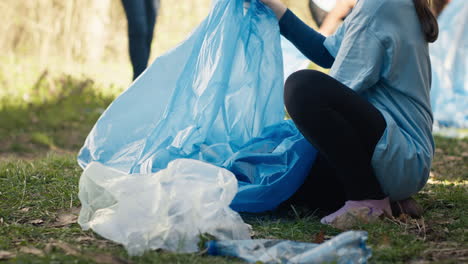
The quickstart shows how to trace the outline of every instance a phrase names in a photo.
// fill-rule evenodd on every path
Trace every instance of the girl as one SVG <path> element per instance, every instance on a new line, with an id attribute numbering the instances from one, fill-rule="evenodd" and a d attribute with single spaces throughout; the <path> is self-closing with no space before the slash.
<path id="1" fill-rule="evenodd" d="M 279 0 L 260 0 L 274 11 L 279 20 L 280 32 L 310 59 L 322 67 L 331 68 L 330 75 L 311 70 L 299 71 L 290 76 L 285 83 L 284 99 L 287 110 L 300 131 L 319 151 L 319 155 L 308 178 L 296 195 L 313 207 L 337 211 L 323 218 L 321 222 L 327 224 L 335 224 L 363 209 L 369 214 L 360 217 L 371 219 L 384 214 L 391 214 L 390 200 L 404 200 L 419 191 L 425 184 L 428 178 L 434 151 L 432 132 L 432 116 L 430 104 L 431 69 L 428 51 L 428 42 L 434 42 L 438 35 L 438 24 L 426 0 L 358 0 L 354 8 L 334 35 L 326 38 L 303 23 Z"/>

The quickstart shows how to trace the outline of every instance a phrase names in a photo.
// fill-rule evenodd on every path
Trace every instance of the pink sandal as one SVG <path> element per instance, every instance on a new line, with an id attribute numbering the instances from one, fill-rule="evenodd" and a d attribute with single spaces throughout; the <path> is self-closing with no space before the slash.
<path id="1" fill-rule="evenodd" d="M 381 200 L 368 200 L 354 201 L 350 200 L 346 202 L 344 206 L 337 211 L 321 219 L 321 223 L 330 225 L 336 228 L 341 229 L 347 229 L 351 228 L 357 224 L 362 223 L 368 223 L 373 222 L 377 220 L 381 217 L 386 215 L 391 217 L 392 213 L 391 205 L 388 197 Z"/>

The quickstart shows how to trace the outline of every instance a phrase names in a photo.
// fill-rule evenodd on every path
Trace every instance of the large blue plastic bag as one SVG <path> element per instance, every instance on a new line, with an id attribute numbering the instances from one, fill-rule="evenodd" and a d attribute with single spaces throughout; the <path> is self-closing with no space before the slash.
<path id="1" fill-rule="evenodd" d="M 291 42 L 284 37 L 281 37 L 281 42 L 283 59 L 284 61 L 283 65 L 284 71 L 284 77 L 285 81 L 292 73 L 302 69 L 306 69 L 309 66 L 310 62 Z"/>
<path id="2" fill-rule="evenodd" d="M 436 128 L 441 127 L 449 127 L 468 128 L 468 5 L 466 0 L 452 0 L 439 17 L 439 39 L 430 46 L 433 77 L 431 95 L 431 102 L 434 114 Z"/>
<path id="3" fill-rule="evenodd" d="M 228 169 L 235 174 L 239 182 L 239 191 L 231 205 L 233 209 L 240 211 L 258 212 L 272 209 L 292 195 L 303 182 L 315 158 L 316 152 L 302 136 L 291 121 L 284 121 L 283 90 L 283 69 L 279 30 L 274 14 L 257 0 L 253 0 L 248 11 L 244 14 L 242 0 L 215 0 L 210 14 L 188 38 L 176 48 L 160 57 L 121 95 L 114 101 L 95 124 L 78 156 L 79 164 L 84 168 L 93 161 L 126 173 L 153 173 L 165 168 L 170 161 L 180 158 L 197 159 Z"/>

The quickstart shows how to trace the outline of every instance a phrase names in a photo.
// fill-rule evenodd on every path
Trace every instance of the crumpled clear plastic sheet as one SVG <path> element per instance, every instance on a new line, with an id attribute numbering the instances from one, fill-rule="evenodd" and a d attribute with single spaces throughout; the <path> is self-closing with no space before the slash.
<path id="1" fill-rule="evenodd" d="M 244 13 L 243 0 L 214 0 L 211 12 L 186 40 L 172 50 L 158 58 L 135 82 L 114 101 L 95 124 L 79 154 L 78 161 L 82 169 L 92 162 L 97 162 L 125 173 L 130 177 L 134 174 L 151 174 L 166 168 L 169 162 L 182 158 L 200 160 L 229 170 L 237 176 L 239 188 L 230 207 L 238 211 L 259 212 L 273 209 L 293 194 L 303 182 L 316 156 L 316 151 L 303 137 L 291 121 L 284 120 L 283 89 L 283 67 L 279 28 L 274 13 L 257 0 L 252 0 L 249 9 Z"/>
<path id="2" fill-rule="evenodd" d="M 224 241 L 211 241 L 207 243 L 208 250 L 208 254 L 216 256 L 226 256 L 237 257 L 251 263 L 271 263 L 294 264 L 329 263 L 353 263 L 366 263 L 371 256 L 371 249 L 366 246 L 367 232 L 361 231 L 348 231 L 337 236 L 332 239 L 321 244 L 305 243 L 283 240 L 274 240 L 262 239 L 256 240 Z"/>
<path id="3" fill-rule="evenodd" d="M 249 229 L 237 212 L 228 207 L 237 192 L 237 181 L 234 175 L 225 169 L 199 161 L 187 159 L 179 159 L 171 162 L 167 168 L 153 174 L 137 174 L 129 175 L 96 162 L 89 164 L 80 179 L 80 189 L 79 196 L 82 206 L 78 222 L 84 230 L 91 229 L 103 237 L 124 245 L 128 251 L 130 255 L 139 255 L 150 249 L 164 249 L 176 252 L 195 252 L 199 250 L 198 245 L 200 235 L 205 233 L 212 235 L 221 240 L 232 239 L 250 239 Z"/>
<path id="4" fill-rule="evenodd" d="M 468 23 L 468 6 L 466 0 L 452 0 L 440 15 L 438 20 L 439 24 L 439 38 L 435 43 L 430 46 L 430 50 L 433 76 L 431 94 L 431 102 L 434 114 L 435 124 L 435 131 L 445 127 L 468 128 Z"/>

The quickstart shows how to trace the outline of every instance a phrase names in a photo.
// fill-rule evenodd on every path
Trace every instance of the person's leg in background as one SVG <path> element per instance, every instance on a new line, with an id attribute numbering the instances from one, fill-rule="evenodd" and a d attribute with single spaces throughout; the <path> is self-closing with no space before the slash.
<path id="1" fill-rule="evenodd" d="M 155 25 L 157 20 L 158 10 L 160 1 L 158 0 L 145 0 L 146 10 L 146 18 L 148 27 L 147 42 L 147 46 L 149 51 L 151 51 L 151 46 L 153 38 Z"/>
<path id="2" fill-rule="evenodd" d="M 133 79 L 136 79 L 146 68 L 148 63 L 150 52 L 150 44 L 148 45 L 149 40 L 152 40 L 153 31 L 155 22 L 149 25 L 148 24 L 147 5 L 146 0 L 122 0 L 128 23 L 129 50 L 133 71 Z M 153 19 L 155 19 L 155 14 Z"/>
<path id="3" fill-rule="evenodd" d="M 374 201 L 385 200 L 385 212 L 388 214 L 389 204 L 372 169 L 371 160 L 375 147 L 387 126 L 381 112 L 352 90 L 331 77 L 320 72 L 309 70 L 304 70 L 295 73 L 289 77 L 285 85 L 285 104 L 289 114 L 302 134 L 317 148 L 320 154 L 326 159 L 336 172 L 336 188 L 343 189 L 345 200 L 352 201 L 359 201 L 370 200 Z M 310 184 L 314 184 L 314 175 L 310 175 Z"/>

